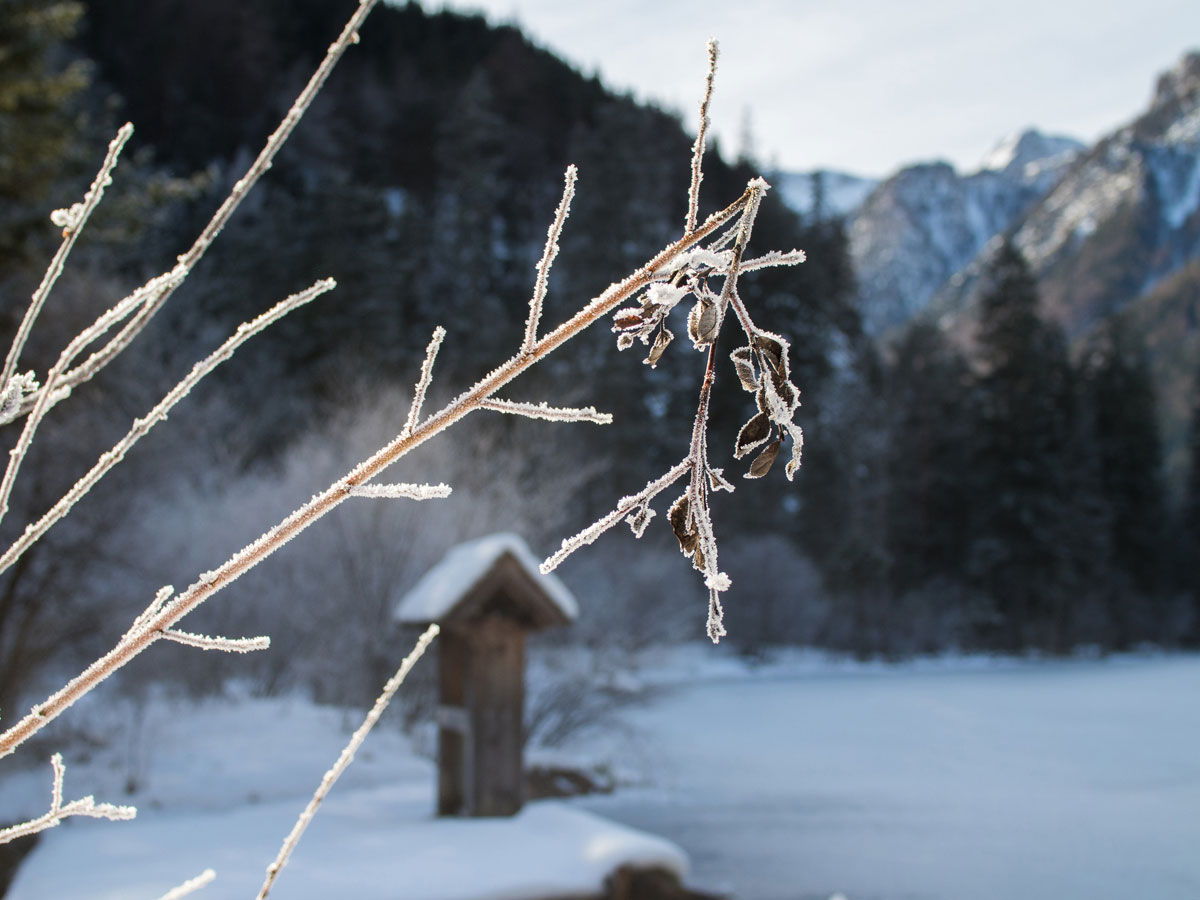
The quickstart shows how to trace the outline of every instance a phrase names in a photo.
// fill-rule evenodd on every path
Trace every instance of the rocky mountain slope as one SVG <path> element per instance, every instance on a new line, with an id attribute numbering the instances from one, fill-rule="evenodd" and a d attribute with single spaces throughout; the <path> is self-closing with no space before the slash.
<path id="1" fill-rule="evenodd" d="M 904 322 L 925 308 L 936 293 L 980 252 L 994 236 L 1008 229 L 1057 183 L 1082 150 L 1082 144 L 1069 138 L 1048 136 L 1032 130 L 1005 140 L 989 154 L 980 170 L 965 176 L 943 161 L 906 167 L 879 185 L 848 220 L 850 245 L 858 279 L 861 308 L 868 331 L 878 334 Z"/>

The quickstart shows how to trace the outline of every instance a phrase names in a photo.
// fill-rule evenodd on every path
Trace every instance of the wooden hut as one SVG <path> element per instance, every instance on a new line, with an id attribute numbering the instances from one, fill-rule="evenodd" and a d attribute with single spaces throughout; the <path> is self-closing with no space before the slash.
<path id="1" fill-rule="evenodd" d="M 525 641 L 527 634 L 555 625 L 566 625 L 578 615 L 575 599 L 557 578 L 539 573 L 538 562 L 518 535 L 504 532 L 454 547 L 399 603 L 395 618 L 405 625 L 439 624 L 438 787 L 437 811 L 439 815 L 497 816 L 513 815 L 523 804 L 523 736 Z"/>

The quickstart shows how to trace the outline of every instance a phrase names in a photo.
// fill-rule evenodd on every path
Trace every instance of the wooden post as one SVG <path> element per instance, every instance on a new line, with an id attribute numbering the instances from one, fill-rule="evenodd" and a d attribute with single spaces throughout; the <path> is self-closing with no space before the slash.
<path id="1" fill-rule="evenodd" d="M 471 634 L 471 646 L 470 753 L 476 761 L 487 761 L 475 769 L 468 812 L 475 816 L 503 816 L 515 814 L 523 804 L 523 762 L 524 656 L 525 630 L 510 619 L 493 615 L 476 622 Z"/>

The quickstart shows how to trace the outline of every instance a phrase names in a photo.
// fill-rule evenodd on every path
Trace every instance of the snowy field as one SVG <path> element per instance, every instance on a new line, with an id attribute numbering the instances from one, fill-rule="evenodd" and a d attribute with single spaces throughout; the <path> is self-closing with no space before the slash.
<path id="1" fill-rule="evenodd" d="M 667 687 L 652 704 L 623 713 L 623 725 L 562 751 L 569 757 L 610 762 L 629 783 L 610 796 L 534 804 L 508 822 L 432 821 L 433 770 L 395 729 L 381 726 L 329 799 L 271 894 L 279 898 L 524 898 L 593 890 L 616 861 L 633 859 L 683 868 L 685 862 L 673 845 L 595 816 L 666 837 L 691 857 L 690 883 L 748 900 L 824 900 L 839 892 L 850 900 L 1196 900 L 1200 895 L 1200 656 L 1128 657 L 1102 661 L 1012 662 L 965 659 L 893 667 L 834 663 L 803 653 L 754 668 L 709 648 L 691 648 L 658 660 L 641 677 Z M 219 876 L 198 898 L 252 897 L 283 836 L 357 717 L 294 700 L 235 698 L 172 714 L 166 702 L 149 702 L 138 724 L 86 762 L 68 757 L 66 793 L 139 805 L 135 823 L 74 822 L 50 832 L 22 869 L 8 897 L 23 900 L 65 897 L 148 900 L 211 865 Z M 36 812 L 48 789 L 48 770 L 0 778 L 0 810 Z M 120 793 L 130 777 L 140 786 L 133 798 Z"/>
<path id="2" fill-rule="evenodd" d="M 656 751 L 657 762 L 642 786 L 583 803 L 603 815 L 664 835 L 686 849 L 692 861 L 692 883 L 748 900 L 797 900 L 842 894 L 850 900 L 1190 900 L 1200 899 L 1200 656 L 1053 662 L 967 660 L 920 663 L 899 667 L 812 664 L 804 659 L 750 673 L 730 670 L 686 687 L 629 717 Z"/>

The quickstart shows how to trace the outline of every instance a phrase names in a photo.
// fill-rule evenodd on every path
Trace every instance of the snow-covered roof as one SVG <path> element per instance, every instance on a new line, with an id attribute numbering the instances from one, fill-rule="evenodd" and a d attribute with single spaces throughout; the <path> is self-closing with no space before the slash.
<path id="1" fill-rule="evenodd" d="M 396 621 L 408 624 L 420 624 L 443 621 L 463 601 L 472 595 L 494 571 L 508 560 L 512 561 L 523 576 L 567 622 L 578 616 L 578 605 L 572 594 L 556 576 L 541 574 L 538 562 L 521 536 L 505 531 L 461 544 L 451 549 L 440 562 L 428 571 L 398 605 L 395 614 Z"/>

